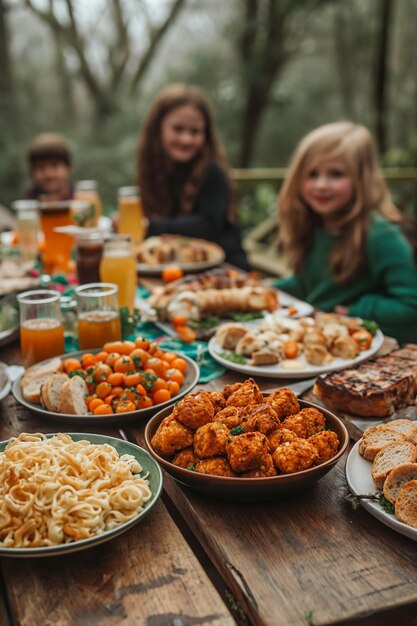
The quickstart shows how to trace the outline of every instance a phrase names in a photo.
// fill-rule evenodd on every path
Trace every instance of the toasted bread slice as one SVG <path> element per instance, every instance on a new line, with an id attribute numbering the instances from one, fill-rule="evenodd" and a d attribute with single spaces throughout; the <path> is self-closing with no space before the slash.
<path id="1" fill-rule="evenodd" d="M 60 358 L 56 357 L 42 364 L 43 365 L 36 364 L 26 369 L 25 373 L 22 378 L 20 384 L 23 396 L 28 402 L 32 402 L 37 404 L 41 404 L 41 386 L 55 373 L 62 370 L 62 363 Z"/>
<path id="2" fill-rule="evenodd" d="M 383 489 L 384 495 L 391 503 L 395 504 L 401 489 L 406 483 L 412 480 L 417 480 L 417 463 L 404 463 L 394 468 L 385 480 Z"/>
<path id="3" fill-rule="evenodd" d="M 375 485 L 378 489 L 382 489 L 385 481 L 390 472 L 399 465 L 405 463 L 411 463 L 415 462 L 417 454 L 417 449 L 415 445 L 408 441 L 404 442 L 397 442 L 386 445 L 376 456 L 373 463 L 371 472 Z"/>
<path id="4" fill-rule="evenodd" d="M 59 412 L 64 413 L 78 415 L 86 415 L 88 412 L 88 408 L 85 400 L 88 394 L 88 389 L 84 380 L 79 376 L 74 376 L 62 385 L 60 396 Z"/>
<path id="5" fill-rule="evenodd" d="M 395 514 L 400 521 L 417 529 L 417 480 L 411 480 L 402 487 L 398 495 L 395 505 Z"/>
<path id="6" fill-rule="evenodd" d="M 417 444 L 417 427 L 416 423 L 409 419 L 396 419 L 383 424 L 387 427 L 402 433 L 407 437 L 407 439 L 413 443 Z"/>
<path id="7" fill-rule="evenodd" d="M 386 425 L 381 424 L 381 425 L 370 427 L 366 429 L 359 445 L 359 453 L 367 460 L 373 461 L 380 450 L 389 444 L 402 441 L 407 441 L 407 438 L 405 434 L 396 430 L 390 428 Z"/>
<path id="8" fill-rule="evenodd" d="M 59 410 L 61 398 L 61 391 L 63 386 L 69 379 L 67 374 L 59 372 L 59 373 L 54 374 L 43 383 L 41 387 L 41 401 L 44 407 L 48 409 L 49 411 L 58 412 Z"/>

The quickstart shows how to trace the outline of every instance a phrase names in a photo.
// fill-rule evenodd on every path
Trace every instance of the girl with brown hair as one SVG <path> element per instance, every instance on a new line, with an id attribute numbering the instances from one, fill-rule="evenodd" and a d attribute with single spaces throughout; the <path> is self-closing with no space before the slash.
<path id="1" fill-rule="evenodd" d="M 244 268 L 249 268 L 241 243 L 240 233 L 237 224 L 235 195 L 227 163 L 216 132 L 210 107 L 204 94 L 196 88 L 184 85 L 171 85 L 160 92 L 153 103 L 146 118 L 138 150 L 138 166 L 137 175 L 144 211 L 148 221 L 147 236 L 171 233 L 211 240 L 222 246 L 229 262 Z"/>
<path id="2" fill-rule="evenodd" d="M 334 311 L 377 321 L 385 333 L 404 341 L 417 339 L 417 270 L 413 260 L 411 247 L 397 226 L 391 222 L 400 222 L 400 213 L 392 204 L 378 164 L 376 149 L 371 135 L 365 127 L 349 122 L 339 122 L 325 125 L 308 134 L 300 143 L 295 152 L 279 197 L 279 216 L 280 238 L 293 275 L 275 282 L 276 286 L 326 311 Z"/>

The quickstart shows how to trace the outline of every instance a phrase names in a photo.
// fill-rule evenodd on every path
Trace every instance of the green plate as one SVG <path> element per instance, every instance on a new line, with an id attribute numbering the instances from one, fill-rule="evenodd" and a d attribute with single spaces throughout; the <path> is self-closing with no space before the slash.
<path id="1" fill-rule="evenodd" d="M 0 556 L 17 557 L 38 557 L 55 556 L 80 551 L 100 544 L 115 538 L 128 530 L 144 518 L 156 503 L 161 493 L 163 481 L 161 469 L 158 464 L 148 452 L 138 446 L 120 439 L 108 436 L 84 433 L 65 433 L 70 435 L 74 441 L 86 440 L 94 444 L 108 444 L 114 447 L 120 455 L 129 454 L 135 457 L 142 467 L 141 477 L 148 474 L 147 478 L 152 495 L 151 499 L 145 504 L 142 511 L 135 517 L 111 530 L 106 531 L 91 538 L 58 545 L 32 548 L 10 548 L 0 545 Z M 0 443 L 0 453 L 4 450 L 8 442 L 4 441 Z M 55 433 L 46 435 L 53 438 Z"/>

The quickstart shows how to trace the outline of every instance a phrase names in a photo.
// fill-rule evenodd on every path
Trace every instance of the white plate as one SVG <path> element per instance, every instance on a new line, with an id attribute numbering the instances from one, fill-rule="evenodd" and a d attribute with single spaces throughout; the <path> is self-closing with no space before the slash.
<path id="1" fill-rule="evenodd" d="M 190 272 L 191 273 L 203 271 L 210 269 L 219 265 L 225 261 L 225 252 L 219 245 L 214 242 L 208 241 L 201 239 L 195 239 L 203 246 L 210 249 L 212 258 L 208 260 L 199 262 L 193 262 L 187 263 L 173 260 L 165 263 L 155 264 L 151 264 L 140 262 L 138 262 L 136 266 L 138 274 L 145 276 L 155 276 L 160 275 L 166 266 L 176 266 L 182 269 L 184 273 Z M 191 242 L 193 238 L 171 235 L 169 239 L 189 239 Z"/>
<path id="2" fill-rule="evenodd" d="M 382 332 L 378 330 L 373 338 L 372 344 L 370 348 L 362 352 L 354 359 L 342 359 L 335 356 L 331 363 L 323 366 L 317 366 L 307 363 L 302 354 L 293 361 L 304 361 L 305 367 L 294 370 L 283 368 L 281 363 L 271 365 L 255 366 L 247 364 L 240 364 L 232 362 L 224 358 L 219 354 L 228 352 L 220 347 L 215 337 L 211 338 L 208 344 L 208 348 L 211 355 L 215 360 L 227 368 L 250 376 L 261 376 L 269 378 L 285 378 L 289 379 L 296 378 L 310 378 L 325 373 L 355 366 L 362 361 L 365 360 L 377 352 L 382 345 L 384 338 Z M 247 327 L 253 329 L 253 323 Z"/>
<path id="3" fill-rule="evenodd" d="M 360 441 L 358 441 L 352 449 L 348 457 L 345 468 L 346 481 L 351 492 L 355 495 L 373 494 L 378 492 L 373 482 L 371 475 L 371 462 L 363 458 L 359 453 L 359 449 Z M 417 530 L 399 521 L 394 514 L 390 514 L 385 511 L 377 501 L 361 499 L 361 505 L 372 515 L 380 521 L 397 532 L 410 538 L 417 541 Z"/>
<path id="4" fill-rule="evenodd" d="M 314 307 L 308 303 L 301 300 L 285 292 L 278 290 L 279 294 L 279 298 L 280 308 L 276 311 L 282 316 L 287 316 L 293 318 L 309 316 L 313 313 Z M 297 312 L 293 315 L 289 316 L 286 310 L 289 306 L 296 308 Z"/>
<path id="5" fill-rule="evenodd" d="M 141 476 L 147 476 L 152 497 L 144 506 L 142 511 L 132 519 L 110 530 L 97 535 L 91 538 L 58 545 L 32 548 L 9 548 L 0 545 L 0 555 L 11 557 L 36 557 L 55 556 L 75 552 L 98 545 L 112 539 L 128 530 L 146 516 L 159 498 L 163 482 L 161 468 L 149 453 L 135 444 L 109 436 L 84 433 L 68 433 L 74 441 L 87 440 L 94 444 L 108 444 L 114 447 L 120 455 L 129 454 L 135 457 L 142 467 Z M 4 450 L 8 442 L 4 441 L 0 443 L 0 451 Z M 55 434 L 48 434 L 49 438 Z"/>
<path id="6" fill-rule="evenodd" d="M 67 422 L 71 423 L 78 422 L 95 424 L 112 423 L 118 422 L 122 423 L 151 416 L 156 412 L 165 407 L 175 403 L 181 398 L 192 390 L 198 381 L 200 372 L 197 364 L 191 359 L 184 355 L 180 355 L 187 363 L 187 368 L 183 385 L 177 395 L 163 403 L 146 408 L 120 414 L 98 415 L 76 415 L 49 411 L 38 404 L 28 402 L 23 396 L 20 382 L 22 377 L 21 375 L 14 383 L 12 387 L 12 393 L 18 402 L 30 410 L 48 419 L 52 419 L 58 422 Z M 79 358 L 83 353 L 88 352 L 96 353 L 101 351 L 101 349 L 93 349 L 95 350 L 73 352 L 58 356 L 63 360 L 69 358 Z M 46 358 L 45 362 L 51 360 Z"/>

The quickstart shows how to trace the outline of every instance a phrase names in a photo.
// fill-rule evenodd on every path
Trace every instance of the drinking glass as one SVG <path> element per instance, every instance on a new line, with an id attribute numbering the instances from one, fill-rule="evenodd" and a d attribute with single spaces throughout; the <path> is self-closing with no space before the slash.
<path id="1" fill-rule="evenodd" d="M 117 341 L 121 339 L 121 330 L 117 297 L 118 290 L 117 285 L 110 283 L 91 283 L 77 287 L 75 291 L 76 295 L 78 312 L 78 338 L 80 350 L 102 347 L 106 342 L 113 341 Z"/>
<path id="2" fill-rule="evenodd" d="M 19 245 L 22 257 L 26 260 L 32 260 L 36 259 L 39 253 L 39 245 L 38 236 L 40 227 L 39 222 L 39 202 L 36 200 L 19 200 L 12 203 L 12 207 L 17 213 L 17 229 L 19 236 Z"/>
<path id="3" fill-rule="evenodd" d="M 118 191 L 118 209 L 119 213 L 118 230 L 120 234 L 130 235 L 135 243 L 143 240 L 145 234 L 144 229 L 143 209 L 138 187 L 120 187 Z"/>
<path id="4" fill-rule="evenodd" d="M 55 228 L 61 226 L 66 226 L 73 223 L 71 213 L 71 201 L 48 201 L 40 203 L 41 215 L 41 225 L 45 239 L 45 246 L 42 259 L 43 269 L 45 273 L 52 274 L 58 272 L 67 272 L 70 266 L 71 254 L 74 245 L 74 237 L 68 234 L 57 232 Z"/>
<path id="5" fill-rule="evenodd" d="M 106 281 L 117 284 L 118 288 L 118 297 L 119 307 L 128 307 L 131 312 L 134 308 L 137 281 L 136 262 L 132 248 L 132 242 L 130 237 L 122 235 L 116 235 L 105 239 L 103 254 L 100 265 L 100 277 L 102 281 Z"/>
<path id="6" fill-rule="evenodd" d="M 77 258 L 77 272 L 78 280 L 80 285 L 100 281 L 99 268 L 103 250 L 103 235 L 98 231 L 94 231 L 85 229 L 85 232 L 79 232 L 76 236 Z"/>
<path id="7" fill-rule="evenodd" d="M 60 293 L 50 290 L 35 290 L 25 292 L 17 296 L 20 312 L 20 337 L 23 360 L 26 367 L 39 361 L 59 355 L 64 353 L 64 332 L 60 308 Z"/>
<path id="8" fill-rule="evenodd" d="M 92 215 L 84 225 L 87 226 L 96 226 L 102 213 L 102 207 L 101 200 L 99 195 L 97 181 L 93 180 L 84 180 L 75 182 L 75 188 L 74 199 L 77 201 L 87 201 L 92 208 Z"/>

